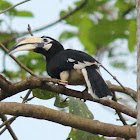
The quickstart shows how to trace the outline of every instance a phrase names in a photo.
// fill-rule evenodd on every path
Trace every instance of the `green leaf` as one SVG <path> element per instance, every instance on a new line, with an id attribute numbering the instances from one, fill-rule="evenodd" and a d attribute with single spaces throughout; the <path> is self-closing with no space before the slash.
<path id="1" fill-rule="evenodd" d="M 129 33 L 128 44 L 128 48 L 130 52 L 133 52 L 135 49 L 134 48 L 136 44 L 136 21 L 135 20 L 131 20 L 129 23 Z"/>
<path id="2" fill-rule="evenodd" d="M 80 130 L 73 128 L 72 129 L 69 135 L 69 137 L 66 139 L 68 140 L 68 138 L 71 138 L 73 139 L 71 140 L 107 140 L 103 137 L 101 137 L 97 135 L 91 134 L 91 133 Z"/>
<path id="3" fill-rule="evenodd" d="M 126 63 L 125 62 L 121 62 L 114 60 L 116 61 L 111 62 L 111 65 L 116 68 L 119 68 L 126 69 Z"/>
<path id="4" fill-rule="evenodd" d="M 69 104 L 67 101 L 63 101 L 65 100 L 60 97 L 62 96 L 56 95 L 56 99 L 54 105 L 55 106 L 61 108 L 67 107 Z"/>
<path id="5" fill-rule="evenodd" d="M 34 72 L 38 72 L 39 75 L 43 74 L 44 72 L 47 73 L 46 70 L 46 63 L 42 56 L 42 55 L 32 52 L 27 53 L 29 54 L 23 55 L 18 56 L 18 58 L 23 64 L 24 62 L 24 66 L 25 65 Z"/>
<path id="6" fill-rule="evenodd" d="M 17 11 L 14 15 L 14 16 L 25 17 L 34 17 L 32 13 L 28 11 Z"/>
<path id="7" fill-rule="evenodd" d="M 94 26 L 92 31 L 93 33 L 95 44 L 103 45 L 107 45 L 111 42 L 118 38 L 127 38 L 128 36 L 129 35 L 125 34 L 125 31 L 127 31 L 129 23 L 129 20 L 122 19 L 120 18 L 121 19 L 111 21 L 109 20 L 104 20 L 100 21 L 97 25 Z"/>
<path id="8" fill-rule="evenodd" d="M 5 20 L 0 19 L 0 24 Z"/>
<path id="9" fill-rule="evenodd" d="M 56 96 L 56 93 L 55 93 L 48 91 L 40 89 L 33 89 L 32 92 L 33 92 L 33 96 L 38 98 L 41 99 L 50 99 Z"/>
<path id="10" fill-rule="evenodd" d="M 83 117 L 84 118 L 93 119 L 93 115 L 89 109 L 88 108 L 86 104 L 84 103 L 86 102 L 84 102 L 79 99 L 75 99 L 71 97 L 70 96 L 69 105 L 69 112 L 72 114 Z"/>
<path id="11" fill-rule="evenodd" d="M 14 35 L 14 33 L 1 32 L 0 33 L 0 41 L 3 42 L 7 40 L 12 38 Z M 12 43 L 13 43 L 13 42 L 12 41 Z"/>
<path id="12" fill-rule="evenodd" d="M 11 3 L 4 0 L 0 0 L 0 10 L 4 10 L 12 6 L 12 4 Z"/>
<path id="13" fill-rule="evenodd" d="M 108 2 L 108 0 L 88 0 L 88 2 L 86 3 L 84 7 L 83 7 L 71 16 L 69 16 L 69 17 L 65 19 L 67 23 L 75 26 L 79 26 L 81 22 L 81 19 L 82 21 L 84 15 L 89 15 L 91 13 L 93 14 L 94 11 L 98 11 L 98 9 L 102 9 L 99 7 L 104 6 L 102 5 Z M 60 12 L 60 16 L 64 15 L 72 10 L 72 9 L 70 6 L 67 11 L 62 11 Z M 77 7 L 84 1 L 80 0 L 78 1 L 77 1 L 74 3 L 76 7 Z"/>
<path id="14" fill-rule="evenodd" d="M 4 76 L 8 77 L 11 81 L 12 80 L 16 81 L 18 78 L 19 72 L 9 71 L 10 70 L 5 70 L 1 73 L 5 75 Z"/>
<path id="15" fill-rule="evenodd" d="M 33 14 L 31 12 L 27 11 L 19 11 L 14 8 L 13 8 L 9 10 L 4 14 L 8 13 L 10 16 L 14 16 L 25 17 L 33 17 Z M 4 10 L 14 5 L 12 5 L 12 4 L 6 1 L 2 0 L 0 0 L 0 10 Z"/>
<path id="16" fill-rule="evenodd" d="M 115 8 L 116 7 L 119 9 L 118 12 L 120 16 L 124 16 L 125 14 L 129 14 L 130 11 L 134 9 L 135 9 L 135 0 L 121 1 L 123 0 L 117 0 L 115 4 Z"/>
<path id="17" fill-rule="evenodd" d="M 84 16 L 81 21 L 79 27 L 79 29 L 78 36 L 80 40 L 85 47 L 86 50 L 91 54 L 95 53 L 96 52 L 96 48 L 94 40 L 94 36 L 93 35 L 94 33 L 92 32 L 94 24 L 92 20 L 90 19 L 89 19 L 88 15 L 84 15 Z"/>
<path id="18" fill-rule="evenodd" d="M 69 39 L 77 35 L 77 33 L 76 32 L 68 31 L 64 31 L 64 33 L 63 31 L 59 37 L 59 41 L 61 42 L 67 39 Z"/>
<path id="19" fill-rule="evenodd" d="M 93 115 L 88 108 L 86 104 L 82 101 L 78 99 L 73 99 L 75 98 L 70 97 L 69 104 L 69 112 L 75 115 L 90 119 L 93 119 Z M 105 140 L 105 138 L 101 137 L 100 137 L 97 135 L 92 134 L 84 131 L 73 128 L 72 128 L 70 133 L 68 137 L 68 138 L 72 138 L 72 140 Z"/>
<path id="20" fill-rule="evenodd" d="M 100 7 L 105 5 L 103 4 L 105 4 L 110 0 L 88 0 L 86 4 L 82 9 L 81 7 L 81 11 L 84 13 L 93 13 L 93 12 L 98 10 L 99 8 Z M 75 4 L 76 6 L 80 5 L 80 3 L 84 1 L 80 0 L 77 2 L 76 0 Z"/>
<path id="21" fill-rule="evenodd" d="M 115 4 L 116 7 L 119 8 L 120 11 L 126 11 L 129 7 L 128 3 L 124 1 L 120 0 L 117 0 Z"/>

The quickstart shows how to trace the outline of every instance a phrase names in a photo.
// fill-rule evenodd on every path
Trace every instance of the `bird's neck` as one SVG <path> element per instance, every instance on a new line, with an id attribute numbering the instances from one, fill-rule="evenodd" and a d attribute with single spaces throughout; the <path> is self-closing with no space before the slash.
<path id="1" fill-rule="evenodd" d="M 64 50 L 64 49 L 62 45 L 60 46 L 51 47 L 51 48 L 45 55 L 47 64 L 48 63 L 49 63 L 51 59 L 53 59 L 55 55 Z"/>

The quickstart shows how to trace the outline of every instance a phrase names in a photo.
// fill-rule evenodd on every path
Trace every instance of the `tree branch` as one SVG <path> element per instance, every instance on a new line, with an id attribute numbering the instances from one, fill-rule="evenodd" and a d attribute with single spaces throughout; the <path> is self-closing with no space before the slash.
<path id="1" fill-rule="evenodd" d="M 129 88 L 125 87 L 124 86 L 125 90 L 121 87 L 116 85 L 114 85 L 109 82 L 107 82 L 107 83 L 111 89 L 117 91 L 125 93 L 129 95 L 136 101 L 137 99 L 137 93 L 133 90 Z M 9 55 L 13 60 L 14 58 L 14 60 L 19 66 L 32 75 L 33 76 L 38 77 L 40 76 L 38 76 L 29 69 L 23 64 L 19 61 L 12 55 L 11 54 Z M 1 43 L 0 42 L 0 47 L 6 52 L 4 53 L 8 53 L 8 51 L 6 47 Z M 56 79 L 48 78 L 48 82 L 52 82 L 57 83 L 60 81 Z M 28 28 L 28 29 L 31 33 L 33 36 L 31 29 L 29 25 Z"/>
<path id="2" fill-rule="evenodd" d="M 30 35 L 33 36 L 32 30 L 31 29 L 30 24 L 28 24 L 28 28 L 27 29 Z"/>
<path id="3" fill-rule="evenodd" d="M 5 125 L 10 124 L 17 118 L 17 116 L 13 116 L 15 117 L 11 117 L 10 119 L 4 121 L 0 126 L 0 128 L 4 126 Z M 29 98 L 28 98 L 31 92 L 31 90 L 28 90 L 28 91 L 24 98 L 21 99 L 23 99 L 22 103 L 26 103 L 27 102 Z M 5 126 L 2 130 L 1 132 L 0 130 L 0 136 L 6 129 L 6 127 Z M 10 126 L 11 125 L 9 125 L 9 126 Z"/>
<path id="4" fill-rule="evenodd" d="M 38 88 L 43 89 L 57 93 L 60 93 L 65 95 L 74 97 L 79 98 L 83 98 L 83 99 L 92 101 L 97 102 L 106 106 L 110 107 L 114 109 L 130 116 L 136 118 L 137 114 L 137 112 L 136 111 L 129 108 L 125 106 L 113 101 L 108 99 L 109 100 L 101 99 L 96 99 L 91 96 L 91 95 L 84 91 L 82 95 L 80 91 L 78 91 L 69 89 L 61 85 L 57 85 L 46 82 L 47 80 L 49 78 L 43 78 L 31 77 L 11 85 L 8 85 L 7 83 L 8 91 L 4 92 L 1 91 L 0 94 L 0 100 L 2 100 L 15 94 L 22 91 L 29 89 L 33 89 Z M 1 81 L 0 83 L 0 88 L 1 86 Z M 44 80 L 46 79 L 46 81 Z"/>
<path id="5" fill-rule="evenodd" d="M 55 110 L 47 108 L 47 107 L 35 105 L 27 104 L 23 104 L 11 102 L 1 102 L 0 105 L 0 113 L 11 114 L 9 115 L 20 116 L 30 117 L 34 118 L 47 120 L 55 122 L 66 126 L 70 126 L 74 128 L 82 130 L 95 134 L 100 134 L 106 136 L 118 137 L 127 138 L 135 138 L 136 136 L 136 128 L 131 126 L 119 126 L 105 123 L 101 123 L 101 122 L 96 120 L 92 120 L 84 118 L 60 111 Z"/>
<path id="6" fill-rule="evenodd" d="M 112 84 L 110 81 L 106 81 L 107 84 L 111 90 L 116 91 L 127 94 L 127 95 L 131 96 L 134 100 L 135 101 L 137 101 L 137 92 L 130 88 L 126 87 L 125 88 L 124 86 L 125 90 L 120 86 Z"/>
<path id="7" fill-rule="evenodd" d="M 31 1 L 29 0 L 25 0 L 12 6 L 2 11 L 0 11 L 0 14 L 4 13 L 12 9 L 17 6 L 22 4 L 28 1 Z"/>
<path id="8" fill-rule="evenodd" d="M 114 80 L 116 80 L 123 89 L 125 92 L 125 88 L 124 87 L 119 81 L 116 77 L 117 76 L 113 76 L 113 74 L 106 69 L 102 64 L 99 64 L 100 66 L 112 76 Z"/>
<path id="9" fill-rule="evenodd" d="M 121 112 L 117 111 L 116 112 L 118 115 L 120 119 L 120 120 L 123 124 L 124 125 L 128 125 L 125 119 L 122 115 Z M 117 100 L 115 92 L 113 92 L 113 100 L 117 102 Z"/>
<path id="10" fill-rule="evenodd" d="M 5 124 L 7 129 L 11 135 L 13 139 L 14 140 L 18 140 L 18 139 L 11 127 L 9 123 L 7 123 Z M 0 116 L 3 122 L 7 121 L 7 117 L 1 112 Z"/>
<path id="11" fill-rule="evenodd" d="M 23 64 L 19 61 L 11 54 L 8 55 L 13 59 L 14 59 L 15 62 L 22 68 L 33 76 L 38 76 L 35 74 Z M 6 47 L 0 42 L 0 47 L 5 51 L 3 52 L 8 53 L 8 51 Z"/>

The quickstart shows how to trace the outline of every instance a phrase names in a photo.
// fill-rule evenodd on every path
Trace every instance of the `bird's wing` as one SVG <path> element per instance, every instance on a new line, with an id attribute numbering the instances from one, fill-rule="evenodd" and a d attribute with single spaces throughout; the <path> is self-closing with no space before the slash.
<path id="1" fill-rule="evenodd" d="M 76 50 L 68 49 L 63 51 L 62 51 L 56 54 L 53 58 L 47 65 L 47 71 L 50 76 L 54 78 L 60 78 L 60 73 L 64 71 L 68 71 L 74 69 L 82 69 L 88 66 L 94 65 L 95 69 L 97 68 L 98 70 L 98 66 L 96 65 L 97 61 L 91 56 L 84 52 Z"/>
<path id="2" fill-rule="evenodd" d="M 76 50 L 66 49 L 68 50 L 65 50 L 61 52 L 58 54 L 59 60 L 60 60 L 59 65 L 66 70 L 73 69 L 82 69 L 88 66 L 95 65 L 95 68 L 98 68 L 98 64 L 99 64 L 93 57 L 84 52 Z"/>

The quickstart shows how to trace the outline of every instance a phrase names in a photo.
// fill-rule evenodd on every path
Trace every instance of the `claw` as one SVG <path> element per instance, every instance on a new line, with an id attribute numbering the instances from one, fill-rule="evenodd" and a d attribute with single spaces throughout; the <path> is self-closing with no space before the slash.
<path id="1" fill-rule="evenodd" d="M 58 83 L 58 84 L 63 85 L 68 85 L 68 81 L 59 80 Z"/>

